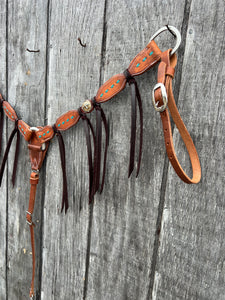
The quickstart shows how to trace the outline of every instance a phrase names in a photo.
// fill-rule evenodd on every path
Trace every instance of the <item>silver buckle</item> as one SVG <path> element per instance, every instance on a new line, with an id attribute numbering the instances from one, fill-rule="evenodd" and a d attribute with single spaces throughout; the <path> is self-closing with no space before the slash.
<path id="1" fill-rule="evenodd" d="M 176 44 L 174 48 L 172 50 L 170 54 L 171 55 L 172 55 L 176 52 L 180 45 L 181 41 L 181 36 L 179 31 L 176 27 L 169 25 L 165 26 L 164 26 L 161 28 L 151 37 L 149 42 L 155 39 L 158 35 L 167 30 L 169 30 L 175 35 L 176 39 Z"/>
<path id="2" fill-rule="evenodd" d="M 33 224 L 32 220 L 30 223 L 27 219 L 26 222 L 26 223 L 31 226 Z M 32 216 L 32 214 L 28 211 L 26 211 L 26 213 Z"/>
<path id="3" fill-rule="evenodd" d="M 166 89 L 164 85 L 165 84 L 159 83 L 157 83 L 154 87 L 152 93 L 152 100 L 154 108 L 157 112 L 162 112 L 166 109 L 168 101 L 168 99 Z M 157 89 L 160 88 L 161 90 L 162 97 L 163 103 L 164 104 L 159 107 L 158 108 L 159 102 L 159 100 L 156 104 L 155 99 L 155 90 Z"/>

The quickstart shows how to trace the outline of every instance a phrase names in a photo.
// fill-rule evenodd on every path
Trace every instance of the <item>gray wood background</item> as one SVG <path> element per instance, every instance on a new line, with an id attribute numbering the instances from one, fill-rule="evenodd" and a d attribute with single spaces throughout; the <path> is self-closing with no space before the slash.
<path id="1" fill-rule="evenodd" d="M 197 185 L 187 185 L 180 181 L 169 164 L 165 151 L 160 117 L 151 106 L 151 91 L 156 81 L 156 67 L 137 79 L 143 100 L 144 116 L 144 136 L 143 161 L 139 177 L 127 179 L 130 130 L 130 92 L 128 88 L 102 107 L 110 121 L 110 141 L 104 194 L 96 196 L 94 205 L 88 205 L 88 167 L 84 132 L 80 123 L 63 134 L 65 142 L 70 206 L 67 215 L 60 213 L 62 189 L 61 167 L 57 141 L 53 140 L 41 172 L 34 215 L 36 247 L 36 299 L 90 299 L 95 300 L 150 299 L 165 300 L 184 299 L 225 300 L 225 225 L 224 172 L 225 146 L 224 63 L 224 0 L 164 0 L 106 1 L 0 0 L 0 90 L 16 110 L 19 116 L 32 126 L 53 124 L 57 117 L 68 110 L 78 108 L 83 101 L 95 95 L 99 86 L 113 75 L 124 71 L 134 56 L 147 45 L 151 35 L 165 24 L 175 25 L 182 33 L 182 44 L 178 51 L 178 62 L 174 84 L 174 91 L 180 112 L 198 150 L 202 168 L 202 181 Z M 8 167 L 4 177 L 0 195 L 0 300 L 28 299 L 32 268 L 29 229 L 24 218 L 28 203 L 30 166 L 26 141 L 22 140 L 16 185 L 13 189 L 10 180 L 12 170 L 13 148 L 10 153 Z M 174 128 L 173 136 L 178 156 L 187 171 L 191 173 L 189 160 L 178 131 Z M 157 41 L 161 49 L 166 49 L 175 43 L 169 33 L 164 33 Z M 9 120 L 4 127 L 4 148 L 13 125 Z M 25 48 L 40 49 L 39 53 L 28 53 Z M 87 44 L 86 48 L 79 46 L 78 37 Z"/>

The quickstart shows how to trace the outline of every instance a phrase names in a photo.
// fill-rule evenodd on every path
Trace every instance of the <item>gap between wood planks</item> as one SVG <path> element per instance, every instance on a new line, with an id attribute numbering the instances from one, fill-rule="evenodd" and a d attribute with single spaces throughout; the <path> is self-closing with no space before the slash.
<path id="1" fill-rule="evenodd" d="M 9 185 L 8 176 L 8 162 L 7 160 L 6 169 L 6 234 L 5 232 L 6 240 L 5 259 L 5 275 L 6 281 L 5 279 L 6 285 L 6 300 L 8 300 L 8 219 L 9 221 L 8 214 L 9 209 L 8 200 L 8 183 Z M 6 2 L 6 46 L 6 55 L 5 60 L 6 58 L 6 99 L 8 99 L 8 72 L 8 60 L 9 62 L 8 55 L 8 0 Z M 6 140 L 8 140 L 8 120 L 6 117 Z"/>
<path id="2" fill-rule="evenodd" d="M 83 300 L 85 300 L 87 295 L 88 285 L 89 265 L 90 261 L 90 257 L 91 237 L 92 226 L 93 214 L 93 205 L 94 201 L 93 200 L 89 207 L 89 220 L 88 225 L 87 244 L 86 260 L 85 267 L 85 276 L 83 291 Z M 106 16 L 108 0 L 105 0 L 104 6 L 103 25 L 102 43 L 101 52 L 101 60 L 100 69 L 99 84 L 99 88 L 103 83 L 103 72 L 105 64 L 106 43 L 107 31 L 106 20 Z"/>
<path id="3" fill-rule="evenodd" d="M 43 257 L 43 253 L 42 249 L 43 245 L 43 241 L 44 219 L 44 202 L 45 196 L 46 174 L 46 160 L 44 160 L 43 167 L 42 165 L 43 182 L 41 194 L 41 215 L 40 230 L 40 234 L 39 238 L 40 242 L 39 254 L 40 252 L 39 265 L 39 275 L 38 282 L 39 280 L 38 289 L 39 287 L 36 297 L 37 300 L 41 299 L 42 277 Z M 45 65 L 45 85 L 44 104 L 44 125 L 48 125 L 47 112 L 47 104 L 48 88 L 49 66 L 49 49 L 50 21 L 50 0 L 47 0 L 47 20 L 46 25 L 47 23 L 46 34 L 46 53 L 45 60 L 46 58 Z"/>
<path id="4" fill-rule="evenodd" d="M 165 153 L 164 165 L 163 172 L 160 195 L 160 199 L 158 209 L 158 214 L 156 224 L 155 236 L 153 253 L 151 261 L 151 267 L 149 279 L 149 286 L 146 300 L 153 299 L 152 295 L 154 287 L 156 267 L 159 249 L 160 243 L 160 231 L 161 231 L 163 211 L 165 203 L 165 197 L 167 180 L 168 174 L 169 162 L 167 158 L 167 154 Z M 180 87 L 182 75 L 183 62 L 185 49 L 186 45 L 187 31 L 190 13 L 190 9 L 192 0 L 186 0 L 185 2 L 183 22 L 182 21 L 181 31 L 182 41 L 178 52 L 180 57 L 178 66 L 176 68 L 176 81 L 174 87 L 174 96 L 177 105 L 178 101 L 180 92 Z M 174 130 L 174 124 L 172 121 L 172 135 Z"/>

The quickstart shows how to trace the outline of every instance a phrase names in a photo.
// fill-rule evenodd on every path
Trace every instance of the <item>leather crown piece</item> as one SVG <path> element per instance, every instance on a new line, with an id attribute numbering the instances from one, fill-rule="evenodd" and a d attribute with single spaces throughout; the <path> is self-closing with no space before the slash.
<path id="1" fill-rule="evenodd" d="M 128 68 L 123 73 L 115 75 L 112 77 L 100 87 L 95 97 L 89 100 L 85 100 L 81 107 L 76 110 L 71 110 L 60 116 L 52 126 L 48 125 L 43 127 L 31 127 L 22 120 L 19 119 L 15 111 L 7 101 L 0 95 L 0 152 L 2 143 L 3 119 L 4 114 L 12 121 L 14 122 L 15 126 L 9 138 L 3 159 L 0 171 L 0 186 L 11 144 L 15 135 L 17 136 L 15 155 L 12 177 L 12 182 L 14 187 L 15 182 L 19 151 L 20 133 L 28 143 L 28 146 L 32 170 L 30 178 L 30 182 L 31 186 L 30 193 L 29 205 L 26 218 L 30 228 L 33 263 L 33 268 L 30 295 L 31 300 L 34 294 L 35 258 L 34 235 L 32 216 L 34 208 L 36 191 L 39 177 L 39 172 L 48 149 L 50 140 L 57 136 L 60 151 L 61 165 L 63 176 L 63 193 L 61 210 L 66 212 L 68 208 L 68 195 L 67 188 L 66 167 L 65 146 L 61 132 L 66 130 L 77 124 L 81 119 L 86 138 L 88 162 L 89 164 L 89 204 L 93 201 L 94 196 L 97 191 L 102 192 L 104 184 L 106 166 L 107 152 L 109 141 L 109 132 L 108 123 L 104 112 L 101 106 L 101 103 L 107 102 L 124 89 L 128 82 L 131 92 L 131 123 L 130 154 L 128 176 L 129 178 L 134 169 L 136 139 L 137 107 L 139 112 L 139 150 L 136 175 L 137 178 L 140 169 L 142 152 L 143 134 L 143 114 L 141 97 L 135 77 L 142 74 L 159 62 L 158 71 L 158 82 L 153 89 L 152 96 L 153 105 L 156 111 L 160 113 L 163 129 L 165 144 L 168 157 L 170 162 L 178 176 L 186 183 L 198 183 L 201 178 L 201 168 L 197 152 L 192 140 L 179 114 L 174 98 L 172 88 L 172 80 L 174 76 L 177 59 L 175 52 L 179 46 L 180 40 L 180 33 L 175 27 L 167 25 L 162 28 L 153 36 L 148 44 L 131 62 Z M 193 173 L 193 178 L 189 177 L 182 168 L 174 150 L 169 111 L 173 120 L 179 131 L 187 149 L 191 162 Z M 168 30 L 175 34 L 177 38 L 177 44 L 174 49 L 169 49 L 163 52 L 159 48 L 153 39 L 164 30 Z M 96 125 L 95 129 L 87 115 L 93 111 L 96 113 Z M 102 160 L 102 126 L 105 132 L 104 155 Z"/>

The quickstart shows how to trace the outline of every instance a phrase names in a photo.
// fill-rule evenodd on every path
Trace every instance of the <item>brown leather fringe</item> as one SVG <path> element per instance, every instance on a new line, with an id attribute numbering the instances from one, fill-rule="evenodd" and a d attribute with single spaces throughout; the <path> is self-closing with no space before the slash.
<path id="1" fill-rule="evenodd" d="M 128 178 L 129 178 L 134 168 L 135 151 L 136 137 L 136 130 L 137 108 L 137 102 L 138 104 L 139 111 L 140 125 L 139 148 L 138 161 L 137 166 L 136 177 L 138 176 L 140 168 L 142 154 L 143 134 L 143 114 L 142 103 L 140 94 L 137 83 L 134 77 L 132 77 L 128 70 L 125 70 L 124 74 L 130 86 L 131 90 L 131 127 L 130 148 L 130 157 L 129 161 Z"/>
<path id="2" fill-rule="evenodd" d="M 4 116 L 3 107 L 2 103 L 3 105 L 3 101 L 4 100 L 0 99 L 1 100 L 0 105 L 0 154 L 1 156 L 2 142 L 3 126 Z"/>
<path id="3" fill-rule="evenodd" d="M 101 194 L 104 186 L 104 184 L 106 168 L 107 153 L 109 142 L 109 129 L 105 114 L 102 108 L 101 109 L 101 116 L 105 131 L 105 144 L 104 159 L 103 166 L 102 177 L 101 186 L 99 190 L 99 191 Z"/>
<path id="4" fill-rule="evenodd" d="M 19 130 L 17 130 L 17 134 L 16 147 L 14 159 L 14 163 L 12 177 L 12 182 L 14 188 L 16 176 L 17 165 L 18 163 L 19 150 L 20 142 L 20 134 Z"/>
<path id="5" fill-rule="evenodd" d="M 101 161 L 101 157 L 102 133 L 102 127 L 101 112 L 101 108 L 99 104 L 95 104 L 96 116 L 96 141 L 94 155 L 94 165 L 93 176 L 94 174 L 93 183 L 92 194 L 94 195 L 98 190 L 100 182 Z"/>
<path id="6" fill-rule="evenodd" d="M 94 145 L 94 151 L 96 152 L 95 148 L 96 142 L 96 138 L 95 136 L 93 127 L 90 121 L 84 113 L 82 113 L 79 109 L 79 113 L 83 122 L 83 127 L 85 132 L 87 149 L 88 160 L 89 170 L 89 205 L 93 200 L 93 198 L 95 193 L 93 193 L 93 184 L 94 172 L 92 156 L 92 150 L 90 134 L 90 129 L 92 134 Z"/>
<path id="7" fill-rule="evenodd" d="M 94 159 L 94 180 L 92 192 L 93 196 L 98 190 L 101 194 L 103 189 L 104 185 L 106 166 L 107 153 L 109 141 L 109 134 L 108 125 L 105 114 L 100 104 L 95 101 L 95 97 L 91 100 L 96 111 L 96 143 Z M 101 185 L 100 183 L 101 167 L 101 163 L 102 141 L 102 124 L 103 122 L 105 133 L 105 143 L 104 158 L 102 170 L 102 174 Z"/>
<path id="8" fill-rule="evenodd" d="M 63 210 L 65 205 L 65 213 L 66 213 L 69 206 L 68 201 L 68 195 L 67 184 L 66 167 L 65 149 L 65 146 L 63 138 L 60 131 L 53 125 L 53 129 L 57 137 L 59 146 L 61 162 L 61 165 L 63 177 L 63 193 L 62 198 L 61 213 Z"/>
<path id="9" fill-rule="evenodd" d="M 13 186 L 15 182 L 15 181 L 17 165 L 18 160 L 19 150 L 20 139 L 18 127 L 18 120 L 15 120 L 15 127 L 12 132 L 9 138 L 6 149 L 4 155 L 0 171 L 0 186 L 1 186 L 3 175 L 5 167 L 5 166 L 8 156 L 9 151 L 14 137 L 17 132 L 17 138 L 15 154 L 14 160 L 14 164 L 12 178 Z"/>

